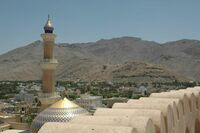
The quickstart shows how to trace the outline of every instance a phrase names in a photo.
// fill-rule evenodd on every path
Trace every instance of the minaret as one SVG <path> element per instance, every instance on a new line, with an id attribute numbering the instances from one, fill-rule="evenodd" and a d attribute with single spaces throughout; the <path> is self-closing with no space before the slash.
<path id="1" fill-rule="evenodd" d="M 56 59 L 54 57 L 54 44 L 56 36 L 53 32 L 54 29 L 51 22 L 50 17 L 49 15 L 48 18 L 48 19 L 44 27 L 44 32 L 41 36 L 43 40 L 43 45 L 44 53 L 43 60 L 41 64 L 42 72 L 42 94 L 40 94 L 39 98 L 43 107 L 43 104 L 46 108 L 47 107 L 55 102 L 60 99 L 59 95 L 56 94 L 55 89 L 55 71 L 58 63 Z"/>
<path id="2" fill-rule="evenodd" d="M 54 29 L 51 23 L 50 17 L 48 15 L 48 19 L 44 27 L 44 34 L 41 34 L 42 39 L 43 39 L 44 57 L 42 65 L 41 64 L 43 74 L 42 77 L 42 89 L 43 93 L 53 93 L 55 90 L 55 70 L 57 66 L 57 61 L 58 60 L 54 59 L 54 43 L 56 35 L 52 33 Z"/>

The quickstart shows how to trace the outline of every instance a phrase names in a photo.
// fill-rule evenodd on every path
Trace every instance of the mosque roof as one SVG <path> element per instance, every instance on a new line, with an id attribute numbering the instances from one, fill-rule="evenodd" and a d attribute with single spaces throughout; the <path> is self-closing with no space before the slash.
<path id="1" fill-rule="evenodd" d="M 44 123 L 49 122 L 66 122 L 70 121 L 73 117 L 80 115 L 88 114 L 88 112 L 84 109 L 79 106 L 66 98 L 64 98 L 50 106 L 50 107 L 39 113 L 33 121 L 31 127 L 32 132 L 35 133 L 41 128 Z"/>

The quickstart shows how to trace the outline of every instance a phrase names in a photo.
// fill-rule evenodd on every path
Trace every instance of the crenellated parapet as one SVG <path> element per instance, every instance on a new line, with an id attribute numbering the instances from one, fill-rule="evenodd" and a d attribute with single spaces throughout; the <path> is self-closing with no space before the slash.
<path id="1" fill-rule="evenodd" d="M 148 97 L 142 97 L 139 99 L 131 99 L 126 103 L 115 103 L 112 108 L 98 108 L 93 116 L 81 116 L 73 118 L 69 123 L 46 123 L 39 131 L 39 133 L 43 133 L 47 132 L 52 133 L 56 131 L 58 133 L 63 133 L 66 131 L 70 131 L 67 133 L 87 133 L 91 132 L 100 133 L 153 133 L 200 133 L 200 87 L 195 87 L 191 88 L 170 91 L 170 92 L 153 93 Z"/>

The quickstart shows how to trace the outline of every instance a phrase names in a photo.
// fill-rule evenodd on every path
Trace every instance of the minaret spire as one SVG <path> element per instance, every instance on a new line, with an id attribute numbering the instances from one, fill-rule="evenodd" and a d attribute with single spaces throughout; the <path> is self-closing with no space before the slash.
<path id="1" fill-rule="evenodd" d="M 44 27 L 44 32 L 47 33 L 53 33 L 54 28 L 53 27 L 50 17 L 50 15 L 48 15 L 48 18 L 46 23 Z"/>

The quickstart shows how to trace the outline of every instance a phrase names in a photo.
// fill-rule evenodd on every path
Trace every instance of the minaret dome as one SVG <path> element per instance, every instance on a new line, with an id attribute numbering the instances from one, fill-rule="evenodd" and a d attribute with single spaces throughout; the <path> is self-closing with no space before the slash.
<path id="1" fill-rule="evenodd" d="M 53 28 L 50 18 L 49 14 L 48 16 L 48 19 L 44 27 L 44 32 L 47 33 L 53 33 L 54 28 Z"/>

